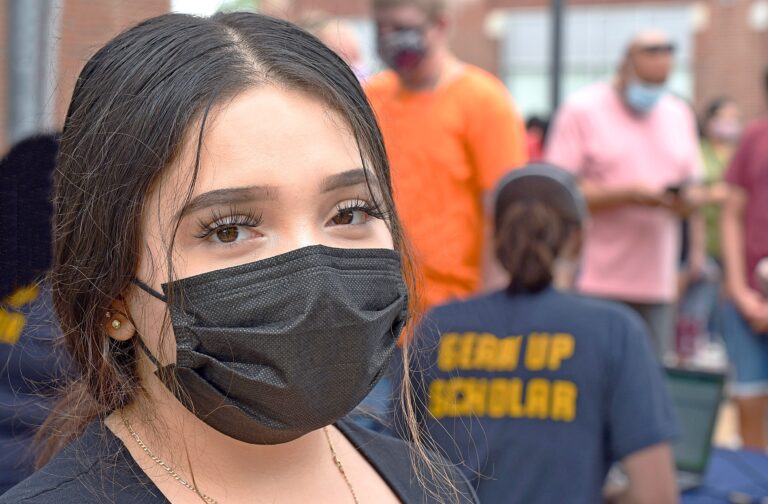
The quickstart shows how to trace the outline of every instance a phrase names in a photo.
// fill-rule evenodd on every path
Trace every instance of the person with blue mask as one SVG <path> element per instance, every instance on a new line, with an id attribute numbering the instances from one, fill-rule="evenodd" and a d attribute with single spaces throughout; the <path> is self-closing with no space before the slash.
<path id="1" fill-rule="evenodd" d="M 577 176 L 594 219 L 586 235 L 584 261 L 577 283 L 580 292 L 621 302 L 636 310 L 647 323 L 658 357 L 675 358 L 674 335 L 680 252 L 681 248 L 680 223 L 693 210 L 697 192 L 695 184 L 702 172 L 695 117 L 690 106 L 667 90 L 666 85 L 673 67 L 674 45 L 666 34 L 648 30 L 635 36 L 628 45 L 613 81 L 595 83 L 575 93 L 558 111 L 545 153 L 545 160 L 563 167 Z M 706 262 L 704 225 L 700 216 L 691 219 L 687 277 L 695 279 L 703 273 Z"/>
<path id="2" fill-rule="evenodd" d="M 624 102 L 636 115 L 645 115 L 651 111 L 667 91 L 666 82 L 671 69 L 671 56 L 674 51 L 674 44 L 659 41 L 654 44 L 636 45 L 630 49 L 622 67 L 622 72 L 617 83 L 617 87 L 622 88 Z M 637 69 L 638 65 L 642 69 L 639 74 Z"/>

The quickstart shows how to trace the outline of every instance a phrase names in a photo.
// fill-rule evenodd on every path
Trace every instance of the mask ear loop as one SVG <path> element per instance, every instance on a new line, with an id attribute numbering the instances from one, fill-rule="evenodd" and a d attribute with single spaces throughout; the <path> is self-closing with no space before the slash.
<path id="1" fill-rule="evenodd" d="M 165 303 L 167 303 L 167 297 L 164 295 L 156 291 L 151 287 L 137 278 L 135 278 L 130 281 L 148 294 Z"/>
<path id="2" fill-rule="evenodd" d="M 159 370 L 164 366 L 159 362 L 146 345 L 141 337 L 139 335 L 138 340 L 138 344 L 143 352 L 147 357 L 157 368 Z"/>
<path id="3" fill-rule="evenodd" d="M 165 303 L 167 303 L 167 297 L 161 294 L 145 283 L 138 279 L 136 277 L 130 281 L 148 294 Z M 162 370 L 164 367 L 152 353 L 145 343 L 142 337 L 139 334 L 138 339 L 138 345 L 147 357 L 156 367 L 158 371 Z"/>

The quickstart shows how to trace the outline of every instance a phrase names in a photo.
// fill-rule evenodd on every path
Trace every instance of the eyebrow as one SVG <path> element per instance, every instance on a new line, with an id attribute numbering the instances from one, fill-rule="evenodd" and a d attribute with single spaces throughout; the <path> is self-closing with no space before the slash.
<path id="1" fill-rule="evenodd" d="M 323 179 L 320 186 L 323 193 L 330 192 L 341 188 L 368 183 L 369 179 L 373 177 L 362 168 L 358 168 L 329 176 Z"/>
<path id="2" fill-rule="evenodd" d="M 276 188 L 271 186 L 251 186 L 247 187 L 225 188 L 211 191 L 201 194 L 193 198 L 178 211 L 177 216 L 179 219 L 193 212 L 209 207 L 221 205 L 270 200 L 275 200 L 277 193 Z"/>
<path id="3" fill-rule="evenodd" d="M 189 214 L 209 207 L 241 203 L 276 200 L 278 191 L 275 186 L 250 186 L 246 187 L 226 188 L 214 190 L 201 194 L 191 199 L 177 214 L 177 218 L 180 219 Z M 328 176 L 321 183 L 321 192 L 326 193 L 342 188 L 368 183 L 365 169 L 359 168 Z"/>

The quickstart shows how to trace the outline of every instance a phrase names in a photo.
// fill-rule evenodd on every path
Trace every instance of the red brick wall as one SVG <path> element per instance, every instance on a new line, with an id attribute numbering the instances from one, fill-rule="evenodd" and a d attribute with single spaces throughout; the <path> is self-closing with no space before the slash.
<path id="1" fill-rule="evenodd" d="M 768 32 L 756 32 L 747 25 L 749 2 L 742 1 L 729 3 L 709 1 L 710 10 L 708 26 L 697 35 L 695 42 L 695 91 L 697 110 L 702 111 L 711 100 L 721 95 L 727 95 L 735 99 L 749 120 L 765 112 L 765 94 L 763 80 L 763 75 L 768 65 Z"/>
<path id="2" fill-rule="evenodd" d="M 61 126 L 77 76 L 85 62 L 100 46 L 122 30 L 143 19 L 168 12 L 170 8 L 170 0 L 61 0 L 62 9 L 60 21 L 60 40 L 58 50 L 58 72 L 54 100 L 55 105 L 56 123 Z M 0 0 L 0 66 L 0 144 L 0 155 L 8 148 L 6 135 L 7 105 L 7 52 L 5 48 L 7 37 L 7 18 L 8 0 Z"/>
<path id="3" fill-rule="evenodd" d="M 671 3 L 684 3 L 688 0 L 566 0 L 566 4 L 570 6 L 583 5 L 633 4 L 656 4 L 665 5 Z M 491 8 L 529 7 L 551 6 L 551 0 L 486 0 L 486 4 Z"/>
<path id="4" fill-rule="evenodd" d="M 7 0 L 0 0 L 0 36 L 3 41 L 0 45 L 3 48 L 0 51 L 0 115 L 0 153 L 1 157 L 7 149 L 6 124 L 8 112 L 7 95 L 7 57 L 6 42 L 8 30 L 7 21 Z"/>
<path id="5" fill-rule="evenodd" d="M 294 0 L 292 4 L 293 15 L 309 9 L 316 10 L 321 10 L 333 15 L 361 17 L 366 16 L 369 11 L 369 0 Z"/>
<path id="6" fill-rule="evenodd" d="M 498 74 L 499 68 L 499 45 L 498 41 L 488 37 L 485 32 L 485 25 L 487 16 L 490 10 L 485 1 L 473 0 L 464 3 L 452 16 L 452 34 L 450 42 L 452 50 L 460 59 L 481 67 L 494 74 Z"/>
<path id="7" fill-rule="evenodd" d="M 59 121 L 63 121 L 77 76 L 88 58 L 105 43 L 120 32 L 144 19 L 168 12 L 170 8 L 170 0 L 63 0 L 64 8 L 61 21 L 61 32 L 58 83 L 56 92 L 57 114 Z"/>
<path id="8" fill-rule="evenodd" d="M 493 72 L 497 71 L 498 63 L 497 42 L 485 36 L 483 29 L 486 17 L 489 9 L 484 0 L 464 0 L 463 7 L 452 16 L 451 37 L 451 44 L 458 57 Z M 267 0 L 264 4 L 263 11 L 270 14 L 288 18 L 294 20 L 301 19 L 301 14 L 311 10 L 318 10 L 333 15 L 348 17 L 367 17 L 370 13 L 370 0 L 294 0 L 286 2 L 285 0 Z"/>

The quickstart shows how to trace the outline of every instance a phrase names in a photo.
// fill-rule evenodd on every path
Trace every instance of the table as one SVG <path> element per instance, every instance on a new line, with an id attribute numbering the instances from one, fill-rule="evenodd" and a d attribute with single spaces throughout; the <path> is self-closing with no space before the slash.
<path id="1" fill-rule="evenodd" d="M 707 504 L 736 503 L 762 504 L 761 499 L 765 497 L 764 503 L 768 504 L 768 455 L 759 452 L 739 450 L 714 449 L 713 448 L 703 486 L 683 493 L 681 497 L 681 504 Z M 730 499 L 734 493 L 740 494 L 745 500 Z"/>

